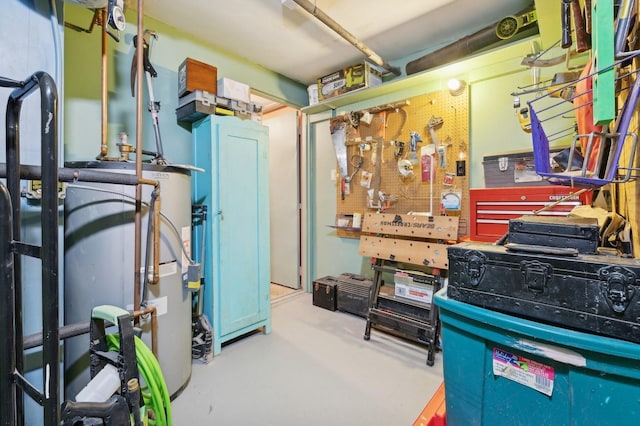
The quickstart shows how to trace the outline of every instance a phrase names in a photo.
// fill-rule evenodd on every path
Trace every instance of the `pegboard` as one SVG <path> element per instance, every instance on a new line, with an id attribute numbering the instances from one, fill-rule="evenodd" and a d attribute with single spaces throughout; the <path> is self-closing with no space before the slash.
<path id="1" fill-rule="evenodd" d="M 446 90 L 413 97 L 403 101 L 337 117 L 331 120 L 332 138 L 334 145 L 340 144 L 343 138 L 346 152 L 347 177 L 353 174 L 357 164 L 358 156 L 362 154 L 362 164 L 351 180 L 338 178 L 336 195 L 337 199 L 336 226 L 338 218 L 351 218 L 354 213 L 381 212 L 399 214 L 406 214 L 410 212 L 431 213 L 435 216 L 444 214 L 459 217 L 459 236 L 468 235 L 469 211 L 468 183 L 469 157 L 469 136 L 468 89 L 461 95 L 453 96 Z M 350 225 L 345 228 L 337 226 L 338 236 L 358 238 L 360 233 L 349 229 Z M 423 164 L 422 154 L 430 154 L 431 172 Z M 411 150 L 412 131 L 416 134 L 415 152 Z M 458 170 L 456 161 L 464 161 L 464 168 Z M 438 142 L 433 141 L 430 129 L 430 122 Z M 382 199 L 378 201 L 376 189 L 382 192 Z M 372 188 L 375 192 L 371 198 L 368 193 Z M 432 148 L 429 152 L 424 152 L 423 147 Z M 448 195 L 442 200 L 443 192 Z"/>

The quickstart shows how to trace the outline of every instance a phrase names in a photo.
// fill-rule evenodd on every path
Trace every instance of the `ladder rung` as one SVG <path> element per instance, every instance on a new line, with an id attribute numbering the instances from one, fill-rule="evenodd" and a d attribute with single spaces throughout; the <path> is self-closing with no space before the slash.
<path id="1" fill-rule="evenodd" d="M 14 376 L 16 384 L 21 388 L 37 403 L 42 406 L 44 403 L 44 396 L 42 392 L 41 392 L 22 375 L 18 372 L 14 372 Z"/>
<path id="2" fill-rule="evenodd" d="M 41 258 L 41 246 L 38 246 L 18 241 L 13 241 L 13 249 L 14 253 L 28 256 L 36 258 Z"/>

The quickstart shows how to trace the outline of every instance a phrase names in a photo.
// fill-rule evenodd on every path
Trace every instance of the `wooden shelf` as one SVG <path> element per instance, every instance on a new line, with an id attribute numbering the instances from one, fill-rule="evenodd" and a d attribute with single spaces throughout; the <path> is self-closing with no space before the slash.
<path id="1" fill-rule="evenodd" d="M 410 76 L 402 76 L 385 82 L 379 86 L 359 90 L 342 95 L 323 101 L 317 104 L 301 108 L 302 112 L 309 115 L 335 109 L 371 99 L 417 88 L 423 89 L 426 82 L 432 81 L 436 81 L 441 78 L 441 72 L 427 72 L 429 73 L 418 74 Z M 403 99 L 407 96 L 400 96 L 397 100 Z"/>
<path id="2" fill-rule="evenodd" d="M 331 225 L 327 225 L 328 227 L 340 230 L 355 232 L 361 232 L 361 228 L 350 227 L 348 226 L 344 227 L 344 226 Z"/>

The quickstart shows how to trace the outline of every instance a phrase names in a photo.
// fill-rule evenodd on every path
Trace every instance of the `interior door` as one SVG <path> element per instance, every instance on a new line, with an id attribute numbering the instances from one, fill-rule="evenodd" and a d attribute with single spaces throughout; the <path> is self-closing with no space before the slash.
<path id="1" fill-rule="evenodd" d="M 271 282 L 298 290 L 301 282 L 299 271 L 300 260 L 299 203 L 299 158 L 298 135 L 298 110 L 286 107 L 266 114 L 263 118 L 263 124 L 269 127 L 270 183 L 271 195 L 270 199 L 271 231 Z"/>
<path id="2" fill-rule="evenodd" d="M 220 126 L 219 134 L 218 189 L 218 203 L 219 211 L 217 215 L 219 246 L 219 267 L 220 326 L 222 335 L 228 334 L 266 319 L 268 315 L 268 300 L 269 284 L 268 261 L 269 239 L 268 182 L 266 178 L 268 173 L 268 137 L 265 131 L 255 130 L 255 123 L 237 121 Z"/>

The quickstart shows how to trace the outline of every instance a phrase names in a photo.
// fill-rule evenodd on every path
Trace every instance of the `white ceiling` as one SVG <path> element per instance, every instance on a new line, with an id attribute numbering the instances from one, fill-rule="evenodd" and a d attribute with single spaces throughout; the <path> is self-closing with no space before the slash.
<path id="1" fill-rule="evenodd" d="M 360 62 L 367 56 L 297 4 L 291 9 L 278 0 L 147 0 L 144 3 L 145 14 L 184 31 L 209 43 L 306 85 L 314 82 L 320 77 L 348 65 Z M 531 0 L 315 0 L 316 7 L 329 16 L 391 65 L 401 64 L 399 60 L 421 51 L 438 49 L 497 22 L 502 18 L 522 10 L 532 4 Z"/>

